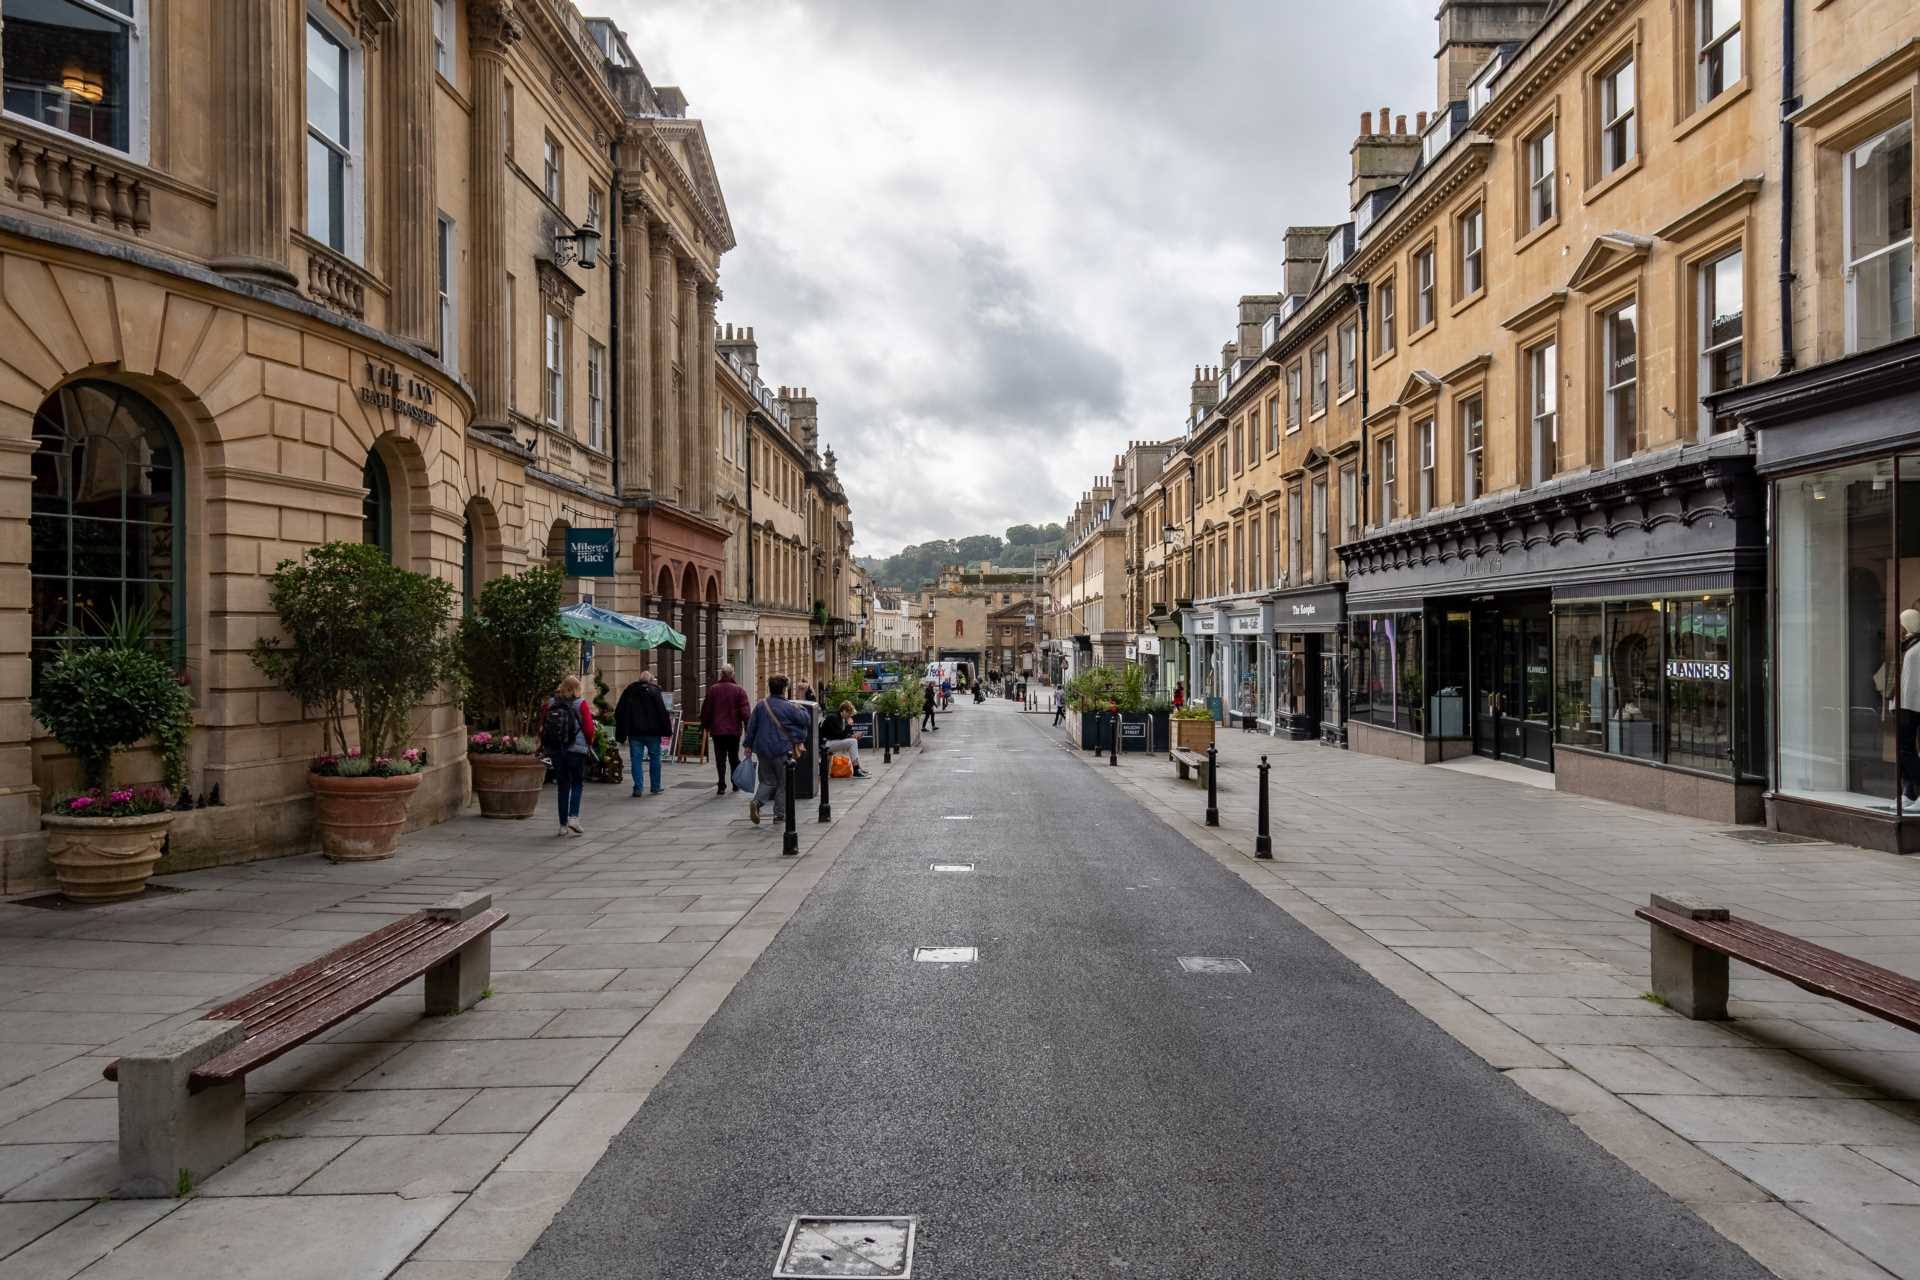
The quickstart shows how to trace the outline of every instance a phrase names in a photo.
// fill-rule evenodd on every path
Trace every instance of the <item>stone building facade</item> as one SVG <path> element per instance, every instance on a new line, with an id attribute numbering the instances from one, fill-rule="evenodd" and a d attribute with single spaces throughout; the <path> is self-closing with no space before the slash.
<path id="1" fill-rule="evenodd" d="M 377 541 L 400 564 L 476 590 L 493 576 L 560 555 L 569 529 L 615 529 L 617 572 L 568 584 L 604 606 L 665 618 L 690 636 L 686 655 L 657 655 L 665 686 L 690 708 L 720 657 L 729 572 L 715 344 L 718 264 L 734 237 L 711 156 L 679 90 L 652 85 L 616 27 L 557 0 L 178 0 L 92 7 L 84 22 L 34 6 L 5 5 L 6 112 L 0 116 L 0 329 L 0 557 L 0 892 L 45 882 L 38 812 L 78 774 L 29 714 L 34 669 L 59 635 L 96 626 L 113 603 L 152 604 L 196 703 L 190 786 L 223 799 L 176 822 L 166 869 L 305 848 L 311 821 L 303 775 L 320 727 L 263 679 L 247 652 L 274 624 L 266 594 L 275 565 L 326 539 Z M 433 758 L 411 820 L 435 822 L 466 799 L 460 708 L 445 699 L 421 710 L 414 733 Z M 639 655 L 599 652 L 594 664 L 616 687 L 640 669 Z M 126 776 L 155 776 L 157 761 L 135 757 Z"/>

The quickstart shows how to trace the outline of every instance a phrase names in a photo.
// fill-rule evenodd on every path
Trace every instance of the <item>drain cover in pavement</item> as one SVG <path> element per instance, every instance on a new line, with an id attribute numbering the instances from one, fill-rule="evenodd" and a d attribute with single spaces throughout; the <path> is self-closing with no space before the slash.
<path id="1" fill-rule="evenodd" d="M 1192 973 L 1250 973 L 1249 967 L 1240 959 L 1228 957 L 1184 956 L 1179 958 L 1179 963 L 1185 971 Z"/>
<path id="2" fill-rule="evenodd" d="M 1827 843 L 1820 839 L 1756 827 L 1726 830 L 1716 833 L 1728 838 L 1756 845 L 1789 845 Z"/>
<path id="3" fill-rule="evenodd" d="M 913 957 L 915 961 L 938 963 L 973 963 L 977 957 L 977 949 L 973 947 L 942 947 L 922 946 L 915 949 Z"/>
<path id="4" fill-rule="evenodd" d="M 970 872 L 974 869 L 972 863 L 935 863 L 930 865 L 930 871 L 937 872 L 955 873 Z"/>
<path id="5" fill-rule="evenodd" d="M 874 1218 L 816 1216 L 797 1216 L 792 1220 L 774 1272 L 775 1280 L 808 1277 L 910 1277 L 917 1219 L 912 1217 Z"/>

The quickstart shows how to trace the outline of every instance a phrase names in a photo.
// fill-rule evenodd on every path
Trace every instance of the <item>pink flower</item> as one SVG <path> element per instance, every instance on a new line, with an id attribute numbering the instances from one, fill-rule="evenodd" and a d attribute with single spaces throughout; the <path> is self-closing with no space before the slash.
<path id="1" fill-rule="evenodd" d="M 361 754 L 361 749 L 357 746 L 350 749 L 347 754 L 349 758 L 358 758 Z"/>
<path id="2" fill-rule="evenodd" d="M 124 804 L 133 801 L 134 792 L 130 789 L 115 789 L 108 797 L 110 804 Z"/>
<path id="3" fill-rule="evenodd" d="M 84 810 L 93 806 L 95 802 L 95 798 L 91 796 L 77 796 L 68 801 L 67 807 L 71 810 L 76 811 Z"/>

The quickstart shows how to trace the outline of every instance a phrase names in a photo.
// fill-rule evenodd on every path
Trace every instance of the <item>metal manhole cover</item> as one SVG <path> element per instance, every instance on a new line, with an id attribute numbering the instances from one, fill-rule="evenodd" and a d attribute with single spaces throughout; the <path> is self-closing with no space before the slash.
<path id="1" fill-rule="evenodd" d="M 977 958 L 977 949 L 973 947 L 945 947 L 921 946 L 915 948 L 913 959 L 919 962 L 942 963 L 973 963 Z"/>
<path id="2" fill-rule="evenodd" d="M 1231 973 L 1250 973 L 1250 969 L 1243 960 L 1231 957 L 1183 956 L 1178 959 L 1183 970 L 1190 973 L 1206 973 L 1210 974 Z"/>
<path id="3" fill-rule="evenodd" d="M 774 1273 L 775 1280 L 790 1280 L 807 1277 L 910 1277 L 917 1224 L 915 1217 L 843 1217 L 811 1215 L 795 1217 L 790 1224 Z"/>
<path id="4" fill-rule="evenodd" d="M 1724 837 L 1755 845 L 1782 845 L 1823 844 L 1828 842 L 1821 839 L 1756 827 L 1725 830 L 1717 833 Z"/>

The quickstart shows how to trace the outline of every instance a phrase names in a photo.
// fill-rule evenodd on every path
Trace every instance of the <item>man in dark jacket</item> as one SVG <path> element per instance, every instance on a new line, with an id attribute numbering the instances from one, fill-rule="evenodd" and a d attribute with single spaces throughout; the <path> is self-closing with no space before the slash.
<path id="1" fill-rule="evenodd" d="M 923 731 L 937 731 L 936 710 L 936 693 L 932 683 L 928 682 L 923 687 L 923 718 L 921 727 Z"/>
<path id="2" fill-rule="evenodd" d="M 615 722 L 616 740 L 628 744 L 633 796 L 642 796 L 642 759 L 649 761 L 648 780 L 652 794 L 660 794 L 662 789 L 662 740 L 672 734 L 671 717 L 651 670 L 646 670 L 623 691 L 616 707 Z"/>
<path id="3" fill-rule="evenodd" d="M 771 805 L 776 823 L 783 820 L 786 797 L 786 768 L 790 760 L 805 768 L 804 754 L 812 726 L 811 716 L 803 706 L 787 698 L 788 682 L 785 676 L 772 676 L 768 682 L 769 695 L 755 706 L 747 723 L 745 749 L 757 762 L 758 785 L 749 805 L 749 820 L 758 825 L 764 806 Z"/>
<path id="4" fill-rule="evenodd" d="M 750 710 L 750 701 L 742 688 L 735 681 L 734 669 L 729 665 L 722 665 L 714 683 L 707 689 L 700 713 L 700 721 L 711 737 L 713 757 L 717 771 L 717 795 L 725 795 L 729 788 L 740 790 L 732 784 L 732 772 L 738 767 L 741 734 Z"/>

